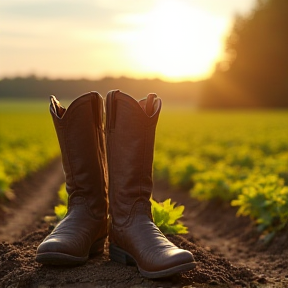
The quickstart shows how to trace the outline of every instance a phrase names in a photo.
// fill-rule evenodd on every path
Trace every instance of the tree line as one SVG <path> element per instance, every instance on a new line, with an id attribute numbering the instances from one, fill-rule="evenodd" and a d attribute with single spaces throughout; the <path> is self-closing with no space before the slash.
<path id="1" fill-rule="evenodd" d="M 118 89 L 138 99 L 146 97 L 148 93 L 154 92 L 155 93 L 164 100 L 170 103 L 184 103 L 195 107 L 199 92 L 200 82 L 195 83 L 190 81 L 185 82 L 173 83 L 162 81 L 158 79 L 144 79 L 140 80 L 123 77 L 117 78 L 107 77 L 97 80 L 82 79 L 74 80 L 40 78 L 33 76 L 25 77 L 5 78 L 0 81 L 0 98 L 17 99 L 47 99 L 51 94 L 62 99 L 73 99 L 89 91 L 98 91 L 102 96 L 106 95 L 108 91 Z"/>

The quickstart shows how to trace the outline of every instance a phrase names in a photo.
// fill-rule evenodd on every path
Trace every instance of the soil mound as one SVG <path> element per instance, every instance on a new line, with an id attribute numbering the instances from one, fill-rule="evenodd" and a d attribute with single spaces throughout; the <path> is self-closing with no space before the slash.
<path id="1" fill-rule="evenodd" d="M 274 237 L 268 244 L 261 241 L 261 236 L 252 224 L 249 218 L 235 217 L 235 209 L 229 205 L 215 201 L 204 203 L 192 199 L 187 191 L 178 191 L 163 183 L 155 183 L 154 196 L 157 201 L 162 201 L 170 197 L 180 205 L 185 204 L 183 222 L 188 228 L 190 232 L 187 236 L 166 236 L 178 246 L 192 252 L 197 262 L 197 268 L 193 270 L 164 279 L 150 280 L 142 277 L 138 272 L 136 267 L 123 265 L 109 260 L 107 246 L 103 255 L 91 257 L 84 266 L 72 267 L 53 267 L 43 266 L 35 262 L 35 252 L 41 241 L 50 233 L 54 226 L 45 222 L 44 216 L 54 215 L 53 207 L 58 203 L 57 191 L 60 185 L 64 181 L 60 160 L 56 160 L 47 167 L 14 186 L 15 200 L 0 206 L 0 288 L 27 288 L 73 287 L 77 288 L 104 287 L 134 288 L 139 287 L 161 287 L 165 288 L 188 287 L 199 287 L 204 288 L 211 287 L 284 288 L 288 288 L 288 227 Z"/>
<path id="2" fill-rule="evenodd" d="M 43 229 L 31 233 L 20 240 L 11 244 L 7 243 L 0 243 L 0 250 L 1 257 L 0 268 L 0 287 L 6 288 L 11 287 L 25 288 L 28 287 L 117 287 L 121 288 L 134 287 L 181 287 L 195 283 L 201 284 L 202 283 L 213 285 L 221 285 L 221 287 L 252 287 L 251 283 L 265 282 L 265 278 L 260 278 L 256 275 L 247 267 L 236 267 L 223 257 L 215 255 L 201 247 L 197 243 L 193 238 L 187 239 L 180 236 L 168 236 L 169 240 L 175 243 L 176 245 L 193 253 L 198 264 L 196 269 L 164 279 L 152 280 L 143 278 L 134 266 L 126 266 L 109 260 L 107 246 L 103 255 L 97 256 L 90 258 L 86 264 L 82 266 L 72 267 L 62 267 L 42 266 L 34 261 L 36 248 L 46 235 L 48 235 L 53 227 L 49 228 Z"/>

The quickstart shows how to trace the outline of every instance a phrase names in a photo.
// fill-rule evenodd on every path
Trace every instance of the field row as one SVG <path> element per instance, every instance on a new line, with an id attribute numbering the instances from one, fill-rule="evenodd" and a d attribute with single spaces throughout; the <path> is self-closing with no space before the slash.
<path id="1" fill-rule="evenodd" d="M 10 190 L 12 184 L 44 166 L 53 158 L 59 155 L 59 150 L 55 132 L 50 117 L 47 103 L 41 103 L 25 102 L 17 103 L 1 101 L 0 106 L 0 198 L 7 197 L 13 195 Z"/>
<path id="2" fill-rule="evenodd" d="M 288 217 L 288 135 L 287 131 L 288 115 L 287 111 L 200 111 L 191 111 L 186 108 L 178 109 L 164 106 L 157 128 L 154 161 L 154 178 L 166 180 L 173 186 L 190 191 L 191 196 L 203 200 L 218 198 L 237 206 L 239 215 L 249 215 L 258 225 L 259 229 L 273 234 L 287 223 Z M 60 153 L 55 132 L 49 112 L 47 103 L 36 103 L 28 102 L 14 103 L 1 101 L 0 106 L 0 198 L 4 196 L 9 197 L 9 189 L 13 183 L 25 177 L 45 165 Z"/>
<path id="3" fill-rule="evenodd" d="M 234 206 L 239 207 L 238 215 L 248 215 L 257 222 L 259 229 L 272 233 L 281 228 L 288 222 L 288 135 L 287 131 L 288 115 L 287 111 L 242 111 L 194 112 L 169 110 L 162 114 L 158 126 L 154 166 L 155 177 L 168 180 L 170 184 L 190 191 L 191 196 L 203 200 L 218 198 L 230 202 Z"/>

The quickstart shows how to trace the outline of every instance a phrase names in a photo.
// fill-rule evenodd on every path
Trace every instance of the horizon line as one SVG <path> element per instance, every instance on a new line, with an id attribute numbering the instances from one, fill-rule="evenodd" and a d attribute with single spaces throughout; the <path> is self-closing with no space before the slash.
<path id="1" fill-rule="evenodd" d="M 177 81 L 162 79 L 159 77 L 144 77 L 142 78 L 138 77 L 124 76 L 126 75 L 120 76 L 111 76 L 109 75 L 103 76 L 96 78 L 81 76 L 77 77 L 64 77 L 66 76 L 59 77 L 47 76 L 43 75 L 39 75 L 32 73 L 33 74 L 20 75 L 14 74 L 16 75 L 1 75 L 0 77 L 0 81 L 6 80 L 25 79 L 34 79 L 38 80 L 59 81 L 102 81 L 106 79 L 120 80 L 123 79 L 139 81 L 157 81 L 167 83 L 196 83 L 205 81 L 211 78 L 211 77 L 212 76 L 201 79 L 195 80 L 175 80 Z"/>

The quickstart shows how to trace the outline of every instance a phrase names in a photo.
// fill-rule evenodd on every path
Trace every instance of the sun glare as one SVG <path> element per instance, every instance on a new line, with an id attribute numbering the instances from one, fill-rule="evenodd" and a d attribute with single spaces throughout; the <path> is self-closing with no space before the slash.
<path id="1" fill-rule="evenodd" d="M 126 20 L 137 24 L 138 29 L 133 32 L 130 36 L 129 43 L 129 54 L 141 76 L 159 77 L 170 81 L 189 80 L 197 80 L 207 77 L 213 71 L 215 62 L 220 56 L 222 49 L 223 37 L 227 24 L 224 19 L 218 18 L 202 10 L 198 10 L 186 2 L 173 0 L 157 1 L 155 7 L 149 13 L 135 17 L 128 16 Z"/>

